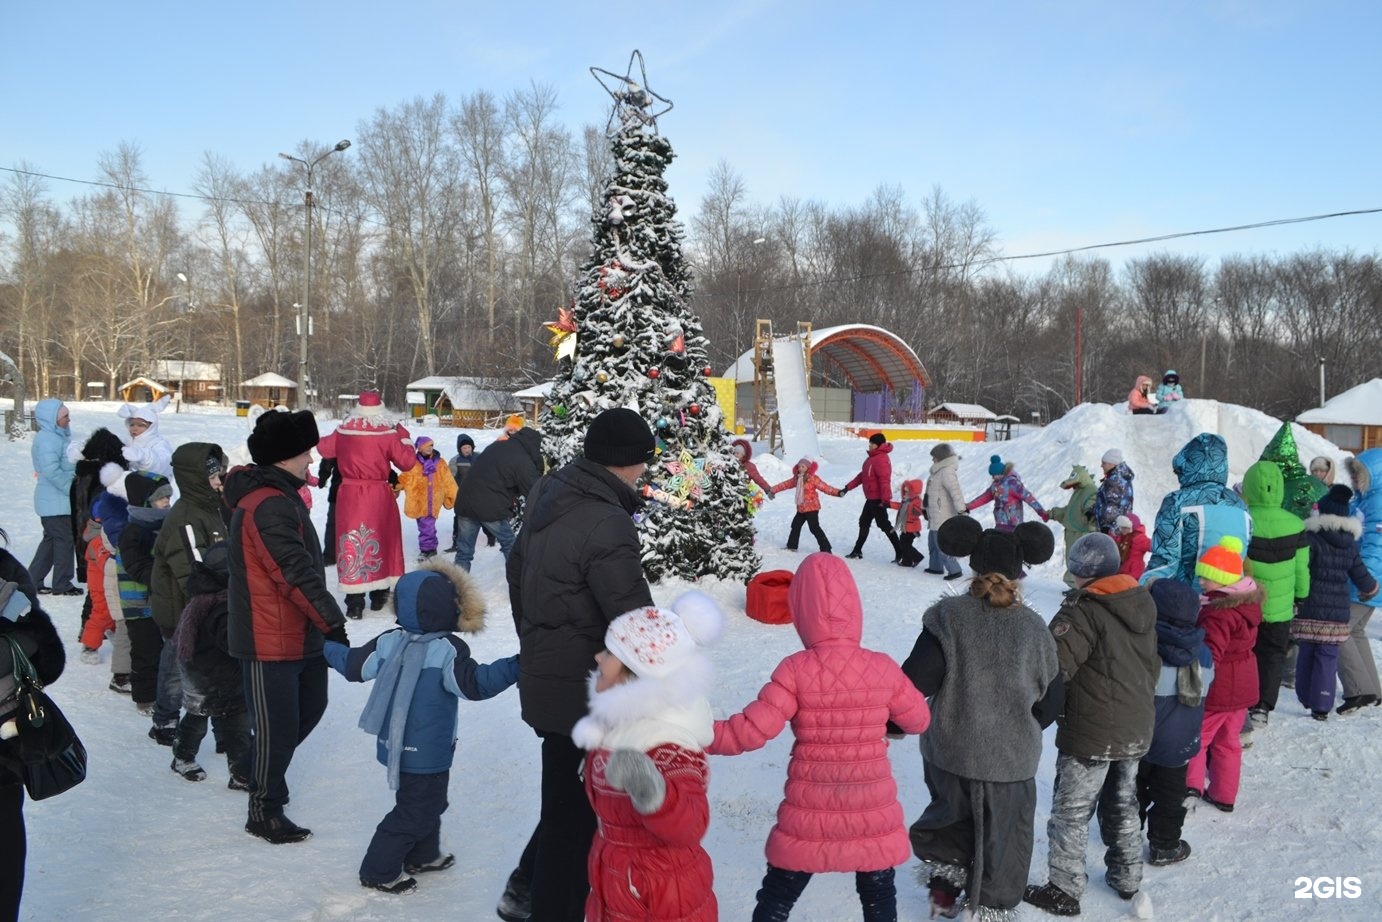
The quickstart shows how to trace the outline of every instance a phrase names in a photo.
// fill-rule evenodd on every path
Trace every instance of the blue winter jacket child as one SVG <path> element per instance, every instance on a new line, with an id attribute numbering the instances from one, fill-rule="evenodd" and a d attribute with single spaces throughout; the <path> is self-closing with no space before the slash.
<path id="1" fill-rule="evenodd" d="M 1229 471 L 1227 445 L 1221 436 L 1210 433 L 1200 433 L 1191 439 L 1174 457 L 1172 465 L 1181 486 L 1163 499 L 1156 517 L 1150 558 L 1141 581 L 1144 585 L 1161 578 L 1177 579 L 1192 585 L 1196 583 L 1195 566 L 1201 554 L 1229 534 L 1239 540 L 1245 550 L 1250 545 L 1252 534 L 1251 520 L 1245 501 L 1227 485 Z"/>
<path id="2" fill-rule="evenodd" d="M 1178 580 L 1162 579 L 1149 587 L 1157 608 L 1158 651 L 1162 663 L 1155 690 L 1155 723 L 1151 745 L 1143 760 L 1154 765 L 1171 768 L 1187 765 L 1200 749 L 1200 736 L 1206 700 L 1213 677 L 1213 660 L 1202 629 L 1197 626 L 1200 609 L 1199 594 L 1187 584 Z"/>
<path id="3" fill-rule="evenodd" d="M 398 628 L 385 632 L 357 649 L 328 639 L 322 649 L 327 662 L 351 682 L 376 681 L 359 723 L 362 729 L 377 735 L 377 759 L 388 768 L 391 789 L 399 787 L 399 773 L 434 774 L 450 770 L 456 741 L 459 699 L 480 700 L 492 697 L 517 682 L 518 656 L 510 656 L 485 665 L 476 662 L 465 642 L 453 631 L 478 632 L 484 626 L 484 601 L 464 571 L 449 562 L 435 557 L 401 578 L 394 587 Z"/>

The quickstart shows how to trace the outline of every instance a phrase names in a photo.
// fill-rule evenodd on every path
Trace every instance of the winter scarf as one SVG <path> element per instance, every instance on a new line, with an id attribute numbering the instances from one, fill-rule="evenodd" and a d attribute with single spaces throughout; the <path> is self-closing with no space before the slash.
<path id="1" fill-rule="evenodd" d="M 439 455 L 434 452 L 431 456 L 424 456 L 420 454 L 417 455 L 423 473 L 430 479 L 435 473 L 439 460 Z"/>
<path id="2" fill-rule="evenodd" d="M 401 762 L 408 715 L 414 693 L 426 659 L 427 643 L 447 635 L 446 631 L 418 634 L 401 629 L 402 646 L 398 654 L 387 658 L 380 667 L 358 725 L 363 730 L 378 737 L 387 720 L 389 728 L 388 746 L 389 760 L 387 768 L 390 788 L 397 791 L 400 785 Z"/>
<path id="3" fill-rule="evenodd" d="M 1194 625 L 1175 624 L 1158 618 L 1156 625 L 1158 653 L 1166 664 L 1179 667 L 1184 666 L 1196 660 L 1199 647 L 1204 642 L 1205 630 Z"/>

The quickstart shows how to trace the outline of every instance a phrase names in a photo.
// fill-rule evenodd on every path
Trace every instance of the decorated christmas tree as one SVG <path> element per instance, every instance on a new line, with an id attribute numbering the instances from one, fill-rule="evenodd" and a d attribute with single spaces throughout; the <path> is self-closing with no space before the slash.
<path id="1" fill-rule="evenodd" d="M 642 490 L 649 504 L 639 521 L 645 571 L 650 579 L 714 577 L 747 580 L 761 567 L 754 550 L 747 479 L 731 453 L 712 382 L 707 345 L 701 324 L 690 308 L 691 276 L 682 253 L 683 233 L 663 175 L 673 156 L 671 145 L 657 132 L 657 118 L 672 108 L 669 101 L 648 89 L 641 54 L 634 52 L 625 76 L 591 68 L 615 102 L 608 129 L 616 169 L 605 188 L 605 203 L 593 216 L 593 253 L 582 268 L 577 297 L 549 328 L 559 364 L 541 421 L 548 460 L 556 466 L 578 458 L 589 422 L 606 408 L 627 407 L 641 413 L 657 437 L 658 454 L 649 467 Z"/>
<path id="2" fill-rule="evenodd" d="M 1309 517 L 1315 503 L 1328 491 L 1325 484 L 1309 474 L 1301 460 L 1290 421 L 1283 423 L 1263 451 L 1260 460 L 1275 463 L 1283 474 L 1285 494 L 1282 507 L 1303 519 Z"/>

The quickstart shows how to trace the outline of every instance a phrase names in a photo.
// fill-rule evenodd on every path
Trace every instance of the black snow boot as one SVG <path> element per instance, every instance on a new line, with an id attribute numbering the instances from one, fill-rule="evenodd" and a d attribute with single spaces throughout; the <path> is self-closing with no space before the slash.
<path id="1" fill-rule="evenodd" d="M 347 618 L 355 620 L 363 619 L 365 603 L 363 594 L 349 594 L 346 598 L 346 607 L 345 614 Z"/>
<path id="2" fill-rule="evenodd" d="M 847 556 L 848 559 L 862 559 L 862 549 L 869 535 L 869 526 L 865 525 L 860 527 L 859 533 L 855 544 L 852 550 Z"/>
<path id="3" fill-rule="evenodd" d="M 506 887 L 496 908 L 496 915 L 505 922 L 525 922 L 531 917 L 531 897 L 530 884 L 519 869 L 515 869 L 507 880 Z"/>
<path id="4" fill-rule="evenodd" d="M 384 609 L 388 602 L 390 590 L 386 589 L 372 590 L 369 594 L 371 611 L 380 611 Z"/>

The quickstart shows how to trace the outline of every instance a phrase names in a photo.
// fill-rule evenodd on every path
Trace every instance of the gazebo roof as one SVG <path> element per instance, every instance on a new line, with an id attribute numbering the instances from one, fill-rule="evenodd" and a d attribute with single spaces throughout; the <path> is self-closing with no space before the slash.
<path id="1" fill-rule="evenodd" d="M 914 381 L 929 387 L 930 378 L 916 354 L 901 338 L 882 328 L 864 324 L 851 324 L 812 330 L 810 336 L 810 348 L 812 360 L 841 373 L 856 391 L 873 392 L 885 389 L 910 391 Z M 753 349 L 746 352 L 726 371 L 725 376 L 740 381 L 751 381 L 753 377 Z"/>

